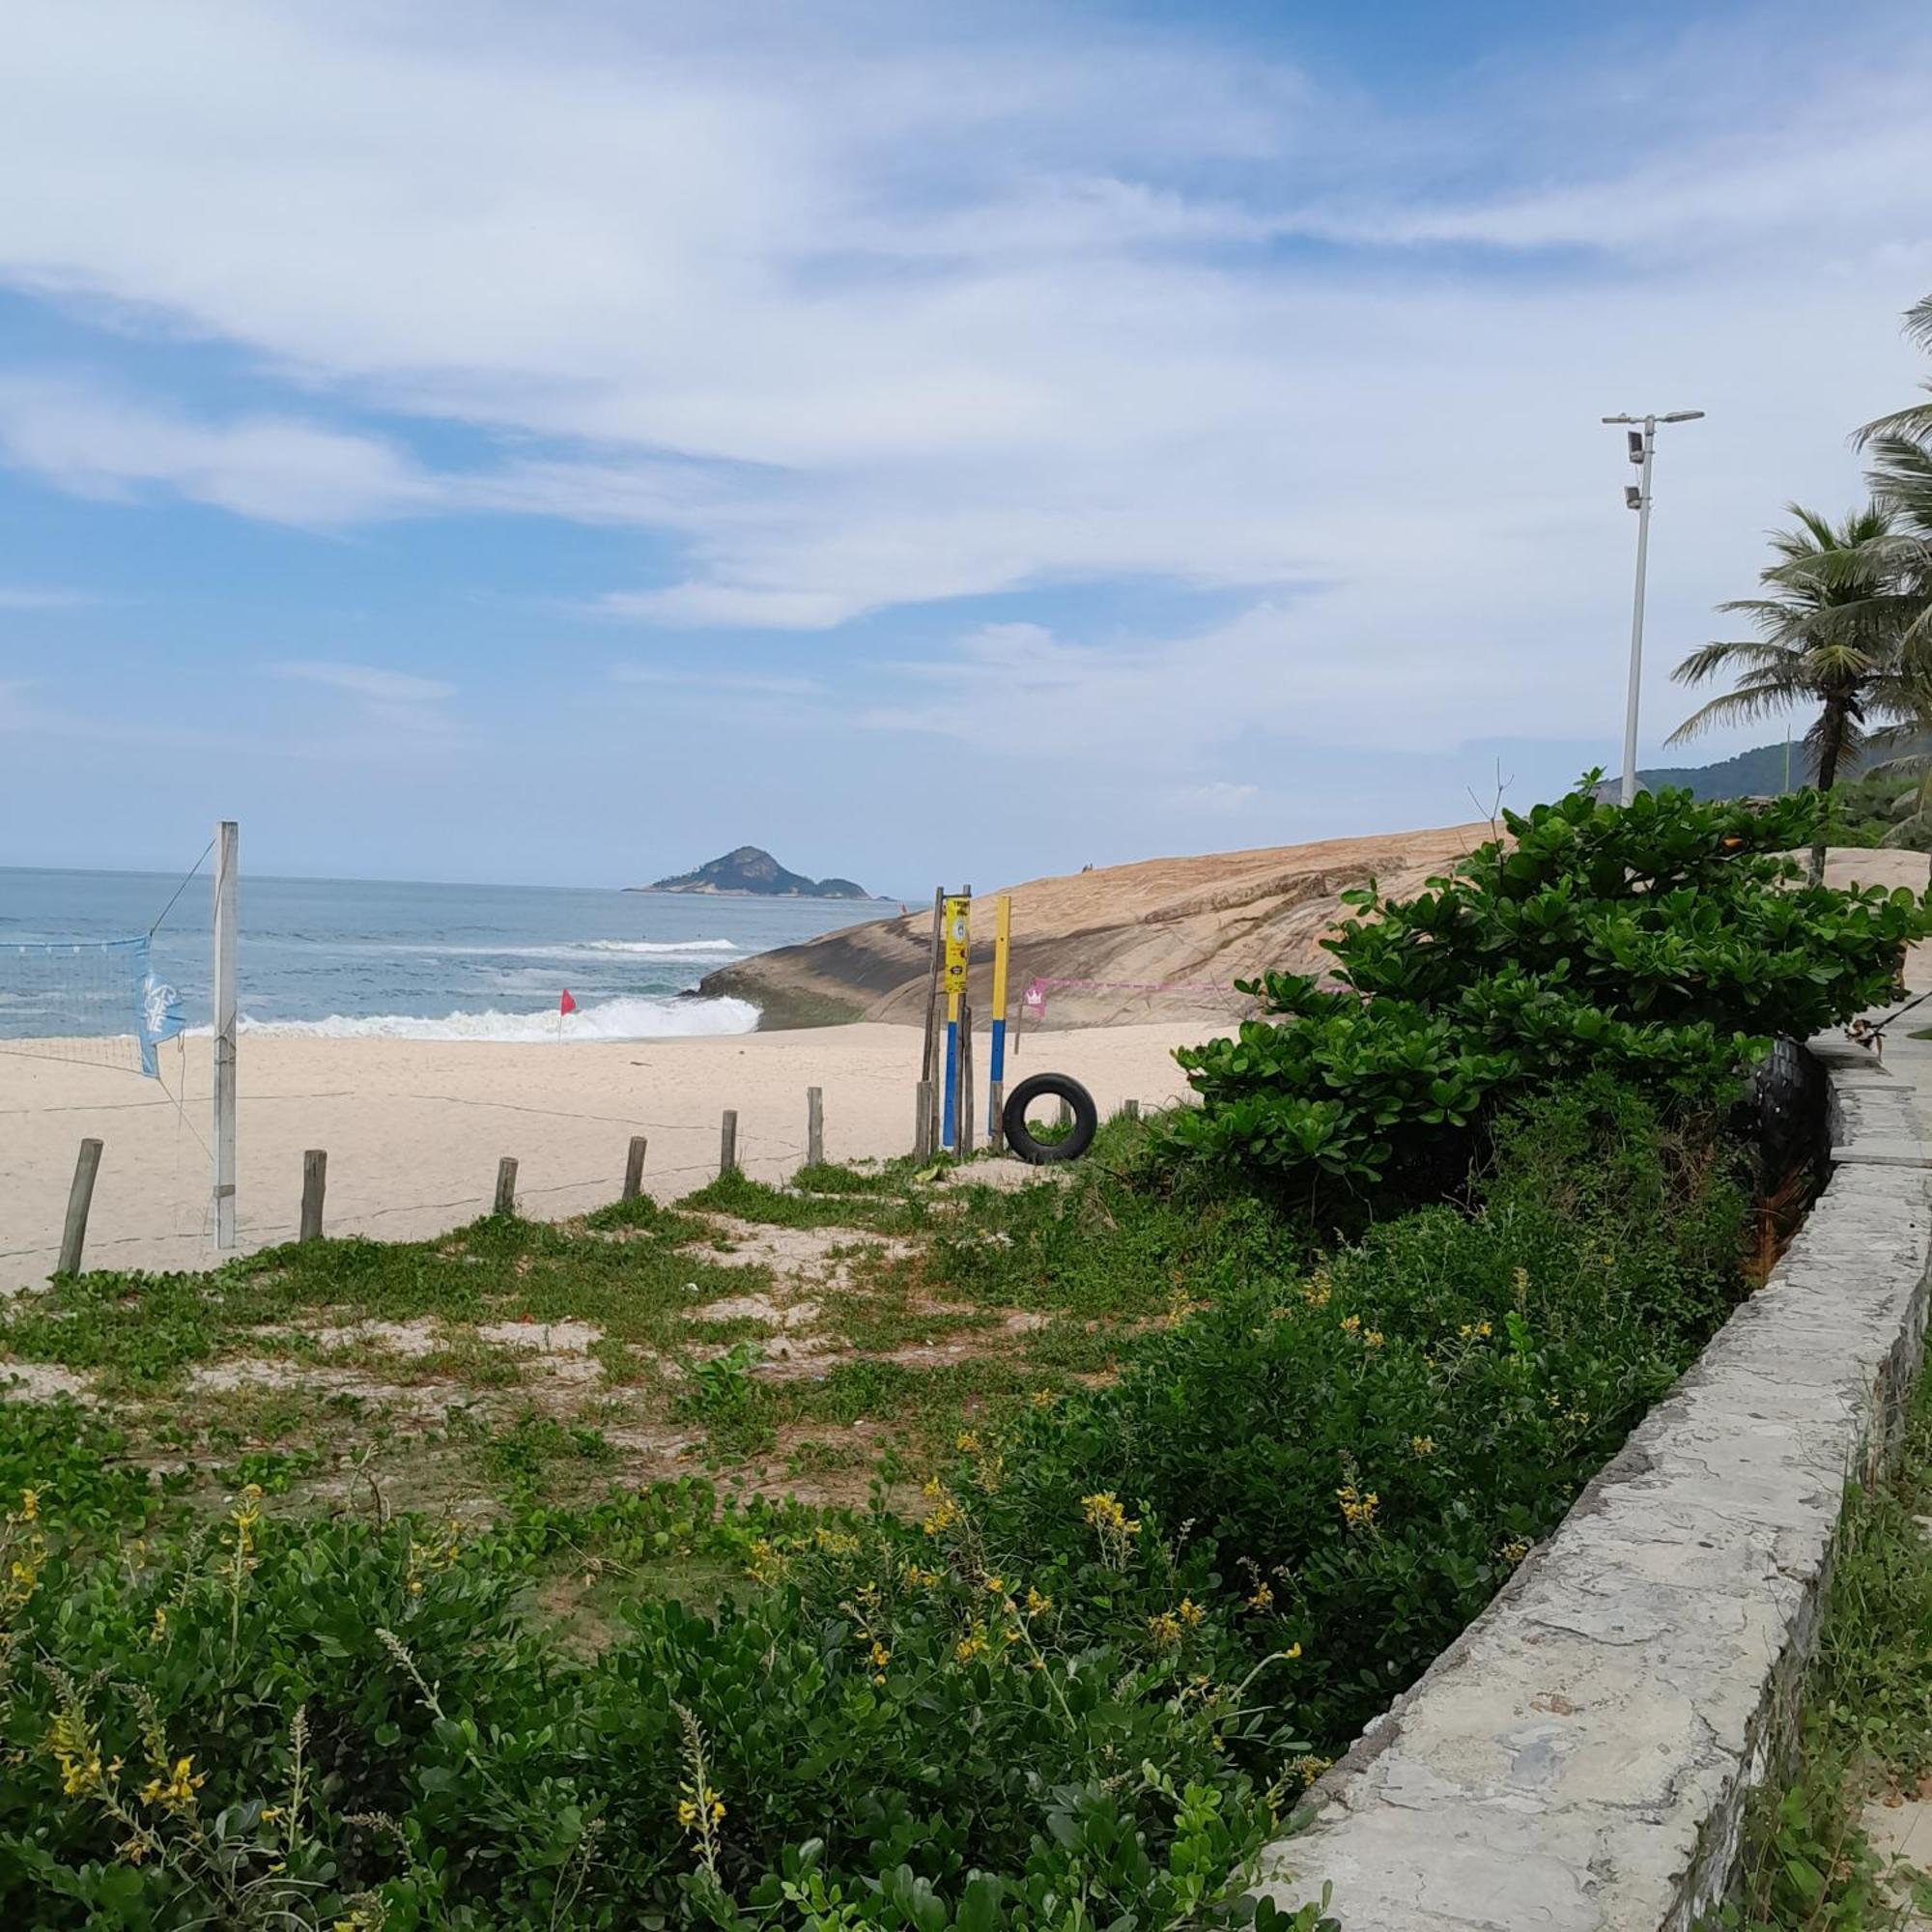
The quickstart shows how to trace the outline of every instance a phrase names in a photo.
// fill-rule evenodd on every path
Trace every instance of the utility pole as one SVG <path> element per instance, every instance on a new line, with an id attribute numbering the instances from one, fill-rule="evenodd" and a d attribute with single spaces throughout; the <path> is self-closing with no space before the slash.
<path id="1" fill-rule="evenodd" d="M 1675 423 L 1702 418 L 1703 411 L 1681 411 L 1662 414 L 1650 413 L 1640 417 L 1626 413 L 1603 417 L 1605 424 L 1641 425 L 1641 429 L 1630 428 L 1627 439 L 1630 461 L 1639 469 L 1639 483 L 1626 488 L 1626 504 L 1639 514 L 1623 760 L 1622 805 L 1629 807 L 1635 797 L 1637 785 L 1636 767 L 1648 545 L 1656 430 L 1659 423 Z"/>

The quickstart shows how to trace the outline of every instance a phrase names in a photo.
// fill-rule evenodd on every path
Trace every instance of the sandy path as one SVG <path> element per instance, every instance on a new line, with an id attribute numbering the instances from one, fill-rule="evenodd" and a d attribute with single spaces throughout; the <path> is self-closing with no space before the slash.
<path id="1" fill-rule="evenodd" d="M 824 1089 L 827 1152 L 835 1160 L 895 1154 L 909 1148 L 921 1036 L 910 1027 L 866 1024 L 789 1033 L 563 1046 L 242 1037 L 238 1217 L 243 1248 L 270 1245 L 296 1233 L 304 1148 L 328 1151 L 328 1232 L 421 1238 L 486 1210 L 499 1155 L 518 1157 L 520 1205 L 530 1216 L 566 1217 L 615 1197 L 631 1134 L 648 1135 L 647 1184 L 664 1199 L 687 1192 L 717 1171 L 721 1110 L 738 1110 L 741 1164 L 753 1179 L 781 1179 L 802 1161 L 808 1085 Z M 217 1258 L 206 1231 L 210 1127 L 208 1041 L 163 1051 L 165 1086 L 104 1068 L 0 1054 L 0 1292 L 43 1279 L 53 1265 L 77 1144 L 86 1135 L 105 1143 L 85 1254 L 89 1266 L 157 1269 L 212 1265 Z M 1202 1029 L 1160 1023 L 1055 1034 L 1009 1064 L 1009 1080 L 1047 1068 L 1070 1072 L 1090 1085 L 1105 1112 L 1131 1096 L 1152 1105 L 1183 1089 L 1170 1050 Z"/>

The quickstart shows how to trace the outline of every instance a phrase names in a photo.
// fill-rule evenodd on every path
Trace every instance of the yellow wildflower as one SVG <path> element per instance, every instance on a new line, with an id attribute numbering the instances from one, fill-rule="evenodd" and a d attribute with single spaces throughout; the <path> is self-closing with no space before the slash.
<path id="1" fill-rule="evenodd" d="M 1157 1649 L 1169 1649 L 1179 1644 L 1182 1635 L 1180 1622 L 1173 1612 L 1163 1612 L 1147 1619 L 1150 1637 Z"/>
<path id="2" fill-rule="evenodd" d="M 1100 1492 L 1082 1498 L 1084 1521 L 1095 1529 L 1104 1559 L 1116 1570 L 1124 1570 L 1134 1540 L 1141 1528 L 1140 1520 L 1128 1518 L 1114 1492 Z"/>
<path id="3" fill-rule="evenodd" d="M 978 1454 L 980 1447 L 980 1437 L 973 1431 L 961 1431 L 955 1438 L 955 1448 L 962 1454 Z"/>
<path id="4" fill-rule="evenodd" d="M 1379 1501 L 1378 1492 L 1361 1492 L 1353 1483 L 1343 1486 L 1336 1493 L 1346 1524 L 1352 1529 L 1366 1529 L 1374 1526 Z"/>
<path id="5" fill-rule="evenodd" d="M 1521 1563 L 1529 1553 L 1531 1546 L 1527 1541 L 1517 1539 L 1511 1541 L 1504 1546 L 1501 1553 L 1505 1561 L 1514 1566 Z"/>
<path id="6" fill-rule="evenodd" d="M 39 1515 L 39 1501 L 38 1491 L 33 1487 L 26 1487 L 21 1491 L 20 1520 L 27 1522 L 37 1521 Z"/>
<path id="7" fill-rule="evenodd" d="M 1342 1332 L 1352 1336 L 1358 1334 L 1361 1328 L 1361 1321 L 1358 1315 L 1351 1314 L 1342 1318 L 1340 1324 Z"/>
<path id="8" fill-rule="evenodd" d="M 1205 1617 L 1205 1611 L 1188 1597 L 1182 1600 L 1177 1613 L 1182 1624 L 1191 1629 L 1199 1628 Z"/>
<path id="9" fill-rule="evenodd" d="M 1025 1609 L 1029 1615 L 1038 1615 L 1050 1610 L 1052 1606 L 1052 1599 L 1047 1595 L 1042 1594 L 1035 1587 L 1030 1585 L 1027 1591 L 1025 1601 Z"/>
<path id="10" fill-rule="evenodd" d="M 206 1781 L 206 1774 L 193 1774 L 191 1757 L 184 1756 L 176 1760 L 169 1775 L 151 1779 L 139 1794 L 142 1803 L 177 1813 L 191 1806 L 195 1801 L 195 1794 Z"/>
<path id="11" fill-rule="evenodd" d="M 1410 1444 L 1412 1454 L 1418 1458 L 1427 1458 L 1434 1455 L 1436 1447 L 1431 1435 L 1411 1435 Z"/>
<path id="12" fill-rule="evenodd" d="M 1332 1759 L 1308 1753 L 1297 1760 L 1294 1768 L 1304 1788 L 1311 1787 L 1332 1765 Z"/>
<path id="13" fill-rule="evenodd" d="M 1362 1337 L 1365 1347 L 1371 1350 L 1377 1350 L 1384 1347 L 1385 1337 L 1381 1331 L 1373 1329 L 1365 1331 Z"/>
<path id="14" fill-rule="evenodd" d="M 1257 1611 L 1265 1611 L 1272 1607 L 1274 1601 L 1274 1594 L 1270 1585 L 1264 1579 L 1258 1581 L 1255 1588 L 1246 1601 L 1248 1607 Z"/>

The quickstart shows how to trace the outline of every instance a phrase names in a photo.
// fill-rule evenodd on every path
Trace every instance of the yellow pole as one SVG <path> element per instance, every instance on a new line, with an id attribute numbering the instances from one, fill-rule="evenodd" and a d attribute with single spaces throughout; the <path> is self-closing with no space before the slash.
<path id="1" fill-rule="evenodd" d="M 1001 895 L 996 903 L 996 923 L 992 980 L 990 1080 L 1003 1086 L 1007 1020 L 1009 962 L 1010 930 L 1010 895 Z"/>

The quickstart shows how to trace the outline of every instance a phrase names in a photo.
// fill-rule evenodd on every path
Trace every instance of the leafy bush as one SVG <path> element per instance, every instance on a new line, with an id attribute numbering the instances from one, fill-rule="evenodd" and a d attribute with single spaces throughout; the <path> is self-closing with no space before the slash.
<path id="1" fill-rule="evenodd" d="M 729 1549 L 759 1585 L 711 1617 L 647 1597 L 594 1663 L 577 1662 L 519 1614 L 524 1545 L 404 1522 L 283 1523 L 244 1491 L 216 1529 L 116 1546 L 66 1524 L 30 1495 L 7 1518 L 10 1696 L 0 1720 L 9 1774 L 0 1785 L 0 1895 L 12 1922 L 57 1926 L 340 1925 L 363 1928 L 871 1927 L 1168 1926 L 1190 1918 L 1236 1882 L 1276 1817 L 1264 1775 L 1284 1742 L 1235 1675 L 1208 1677 L 1232 1650 L 1211 1620 L 1187 1610 L 1172 1642 L 1148 1641 L 1149 1619 L 1174 1604 L 1161 1577 L 1146 1598 L 1109 1575 L 1106 1605 L 1074 1610 L 940 1552 L 948 1539 L 895 1522 L 808 1524 L 796 1509 L 716 1516 L 691 1484 L 549 1526 L 577 1544 L 669 1537 Z M 1084 1634 L 1108 1619 L 1130 1634 L 1118 1646 Z M 1314 1913 L 1279 1923 L 1313 1932 Z"/>
<path id="2" fill-rule="evenodd" d="M 1821 811 L 1817 795 L 1802 792 L 1759 808 L 1697 802 L 1689 791 L 1663 790 L 1618 810 L 1582 788 L 1553 805 L 1504 815 L 1510 839 L 1487 844 L 1415 898 L 1390 901 L 1373 888 L 1345 895 L 1360 911 L 1322 943 L 1338 961 L 1336 990 L 1299 975 L 1272 974 L 1250 985 L 1277 1016 L 1179 1055 L 1203 1104 L 1175 1118 L 1172 1142 L 1209 1161 L 1264 1171 L 1313 1191 L 1394 1179 L 1412 1197 L 1438 1193 L 1460 1177 L 1480 1127 L 1503 1099 L 1586 1068 L 1605 1069 L 1694 1103 L 1765 1049 L 1772 1035 L 1805 1037 L 1883 1001 L 1892 990 L 1905 945 L 1932 931 L 1932 895 L 1804 887 L 1785 852 L 1808 842 Z"/>
<path id="3" fill-rule="evenodd" d="M 1253 1278 L 1154 1340 L 1113 1385 L 1026 1417 L 998 1448 L 1002 1478 L 973 1514 L 994 1564 L 1051 1549 L 1071 1595 L 1090 1584 L 1094 1538 L 1083 1528 L 1084 1497 L 1111 1491 L 1142 1530 L 1135 1545 L 1199 1603 L 1237 1606 L 1232 1622 L 1256 1656 L 1298 1648 L 1288 1683 L 1295 1729 L 1330 1749 L 1348 1741 L 1461 1630 L 1690 1361 L 1736 1300 L 1744 1199 L 1710 1116 L 1672 1126 L 1639 1092 L 1600 1075 L 1511 1110 L 1473 1215 L 1439 1206 L 1383 1222 L 1301 1279 Z"/>

